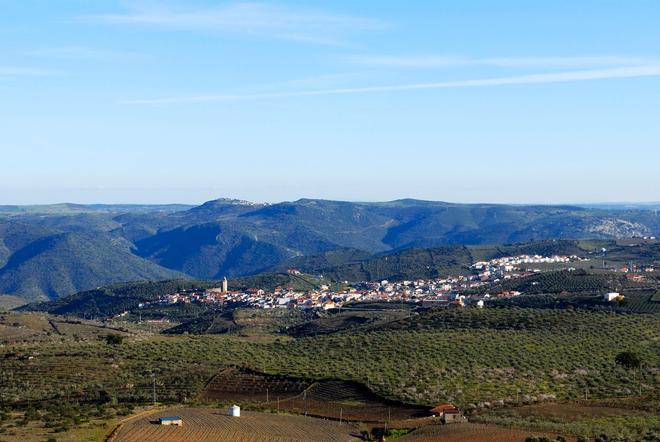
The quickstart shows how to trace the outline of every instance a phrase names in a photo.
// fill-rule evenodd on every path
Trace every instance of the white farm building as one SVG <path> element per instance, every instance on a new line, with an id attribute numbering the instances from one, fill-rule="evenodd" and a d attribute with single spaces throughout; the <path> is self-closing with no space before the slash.
<path id="1" fill-rule="evenodd" d="M 622 295 L 619 294 L 621 293 L 615 292 L 609 292 L 604 295 L 604 300 L 609 302 L 613 301 Z"/>

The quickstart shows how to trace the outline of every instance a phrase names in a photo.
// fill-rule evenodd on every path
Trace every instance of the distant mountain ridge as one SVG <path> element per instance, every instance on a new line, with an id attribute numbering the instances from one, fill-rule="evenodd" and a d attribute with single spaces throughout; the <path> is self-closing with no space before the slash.
<path id="1" fill-rule="evenodd" d="M 650 210 L 660 210 L 660 202 L 653 202 L 637 203 L 631 202 L 627 203 L 623 202 L 617 203 L 602 203 L 584 204 L 579 207 L 594 208 L 610 210 L 637 210 L 641 209 Z"/>
<path id="2" fill-rule="evenodd" d="M 0 205 L 0 215 L 48 214 L 62 214 L 99 213 L 106 212 L 113 213 L 136 212 L 151 212 L 155 211 L 170 212 L 189 209 L 195 206 L 182 204 L 163 204 L 159 205 L 139 204 L 86 204 L 61 203 L 57 204 L 31 205 Z"/>
<path id="3" fill-rule="evenodd" d="M 337 266 L 348 265 L 357 257 L 414 249 L 469 245 L 519 243 L 534 240 L 554 239 L 613 238 L 660 234 L 660 215 L 653 209 L 608 209 L 562 206 L 479 204 L 462 204 L 404 199 L 387 202 L 352 202 L 308 199 L 270 204 L 219 198 L 195 207 L 168 205 L 153 206 L 142 205 L 90 206 L 67 205 L 48 208 L 0 208 L 0 293 L 14 294 L 30 300 L 51 299 L 115 282 L 188 277 L 206 279 L 247 275 L 263 272 L 301 257 L 326 255 Z M 380 274 L 380 269 L 363 263 L 357 274 Z M 353 259 L 347 254 L 341 263 L 342 250 L 352 250 Z M 429 262 L 434 263 L 442 257 L 433 255 Z M 335 251 L 335 257 L 326 254 Z"/>

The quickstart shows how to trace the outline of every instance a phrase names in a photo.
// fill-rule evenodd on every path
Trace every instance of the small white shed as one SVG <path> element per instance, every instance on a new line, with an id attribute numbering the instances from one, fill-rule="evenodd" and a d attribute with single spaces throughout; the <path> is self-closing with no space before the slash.
<path id="1" fill-rule="evenodd" d="M 610 302 L 616 299 L 620 296 L 620 293 L 616 292 L 609 292 L 611 293 L 606 293 L 604 296 L 604 300 Z"/>
<path id="2" fill-rule="evenodd" d="M 159 421 L 160 425 L 171 426 L 175 426 L 179 427 L 183 425 L 183 421 L 181 417 L 177 416 L 173 416 L 169 417 L 163 417 L 159 418 Z"/>
<path id="3" fill-rule="evenodd" d="M 229 413 L 228 411 L 229 416 L 236 417 L 240 417 L 240 407 L 236 405 L 233 405 L 229 407 Z"/>

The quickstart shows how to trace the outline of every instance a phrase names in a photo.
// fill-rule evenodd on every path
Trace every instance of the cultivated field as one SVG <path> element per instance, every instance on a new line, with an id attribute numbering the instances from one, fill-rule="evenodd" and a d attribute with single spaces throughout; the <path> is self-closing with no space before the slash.
<path id="1" fill-rule="evenodd" d="M 166 442 L 223 441 L 246 442 L 256 441 L 263 442 L 323 441 L 354 441 L 359 433 L 358 429 L 352 425 L 308 417 L 270 414 L 243 411 L 241 417 L 229 417 L 225 409 L 201 408 L 177 408 L 170 411 L 163 411 L 138 418 L 123 424 L 115 434 L 113 442 L 147 442 L 151 441 Z M 161 426 L 157 423 L 159 417 L 173 415 L 182 417 L 184 424 L 181 428 Z"/>
<path id="2" fill-rule="evenodd" d="M 348 381 L 334 380 L 315 381 L 279 375 L 270 375 L 243 368 L 231 367 L 217 374 L 208 384 L 200 396 L 203 399 L 224 402 L 249 402 L 251 406 L 312 416 L 367 422 L 386 422 L 392 420 L 408 419 L 428 415 L 428 407 L 413 406 L 382 398 L 360 383 Z"/>
<path id="3" fill-rule="evenodd" d="M 343 381 L 323 381 L 314 384 L 301 395 L 280 403 L 280 408 L 292 412 L 337 419 L 341 417 L 346 420 L 366 422 L 387 422 L 391 420 L 401 420 L 425 416 L 429 415 L 429 408 L 409 405 L 387 400 L 375 394 L 359 383 Z"/>
<path id="4" fill-rule="evenodd" d="M 564 435 L 574 435 L 592 439 L 602 434 L 617 435 L 617 440 L 636 441 L 658 441 L 658 428 L 660 428 L 660 410 L 657 400 L 651 397 L 643 398 L 631 398 L 603 401 L 551 403 L 535 404 L 490 411 L 473 417 L 473 421 L 483 424 L 507 427 L 525 428 L 537 432 L 547 432 Z"/>
<path id="5" fill-rule="evenodd" d="M 267 402 L 272 399 L 274 401 L 287 399 L 299 395 L 312 384 L 312 381 L 278 375 L 270 375 L 243 368 L 230 367 L 218 373 L 208 384 L 200 396 L 202 399 L 209 400 L 232 402 Z"/>
<path id="6" fill-rule="evenodd" d="M 119 334 L 127 336 L 131 334 L 123 330 L 106 326 L 96 321 L 72 320 L 61 317 L 44 314 L 9 312 L 0 313 L 0 343 L 12 344 L 28 342 L 32 343 L 48 341 L 51 337 L 70 338 L 77 340 L 97 340 L 111 334 Z"/>
<path id="7" fill-rule="evenodd" d="M 14 414 L 0 421 L 0 440 L 20 433 L 17 424 L 59 438 L 69 429 L 131 413 L 130 406 L 152 404 L 154 389 L 159 404 L 184 404 L 201 397 L 219 403 L 244 402 L 249 410 L 285 412 L 368 422 L 369 427 L 410 428 L 396 423 L 417 413 L 411 403 L 428 408 L 440 402 L 450 402 L 473 414 L 471 423 L 567 435 L 625 434 L 635 441 L 660 427 L 658 410 L 621 405 L 640 411 L 622 416 L 590 416 L 571 421 L 544 414 L 523 416 L 507 411 L 521 405 L 582 400 L 587 393 L 591 400 L 641 397 L 646 404 L 658 390 L 658 315 L 547 308 L 501 308 L 424 311 L 407 319 L 381 324 L 379 328 L 297 338 L 277 336 L 256 339 L 233 335 L 153 335 L 142 332 L 123 333 L 124 341 L 116 345 L 103 339 L 103 334 L 121 332 L 90 321 L 72 321 L 62 317 L 20 313 L 2 314 L 3 333 L 15 336 L 0 343 L 0 402 Z M 616 363 L 616 356 L 623 351 L 635 352 L 643 363 L 633 370 Z M 225 370 L 229 367 L 251 367 L 251 371 Z M 36 333 L 35 337 L 21 338 L 21 333 Z"/>
<path id="8" fill-rule="evenodd" d="M 612 417 L 632 415 L 637 415 L 640 413 L 636 410 L 594 405 L 592 406 L 575 403 L 543 403 L 512 408 L 508 411 L 513 415 L 527 418 L 532 416 L 547 418 L 554 420 L 563 420 L 572 421 L 592 417 Z"/>
<path id="9" fill-rule="evenodd" d="M 465 424 L 437 425 L 430 425 L 422 427 L 397 440 L 404 442 L 435 442 L 439 441 L 446 442 L 523 442 L 527 437 L 533 436 L 543 435 L 554 441 L 555 435 L 517 429 L 503 428 L 495 426 L 478 424 L 467 423 Z M 570 438 L 566 440 L 575 440 Z"/>

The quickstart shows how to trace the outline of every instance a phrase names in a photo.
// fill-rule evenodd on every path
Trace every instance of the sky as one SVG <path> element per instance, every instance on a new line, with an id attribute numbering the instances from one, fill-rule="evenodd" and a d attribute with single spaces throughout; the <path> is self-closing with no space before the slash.
<path id="1" fill-rule="evenodd" d="M 361 201 L 379 201 L 408 198 L 462 202 L 530 203 L 571 203 L 660 200 L 660 4 L 655 0 L 499 0 L 368 0 L 231 2 L 204 0 L 0 0 L 0 204 L 89 203 L 199 203 L 224 196 L 262 202 L 289 201 L 304 197 Z"/>

